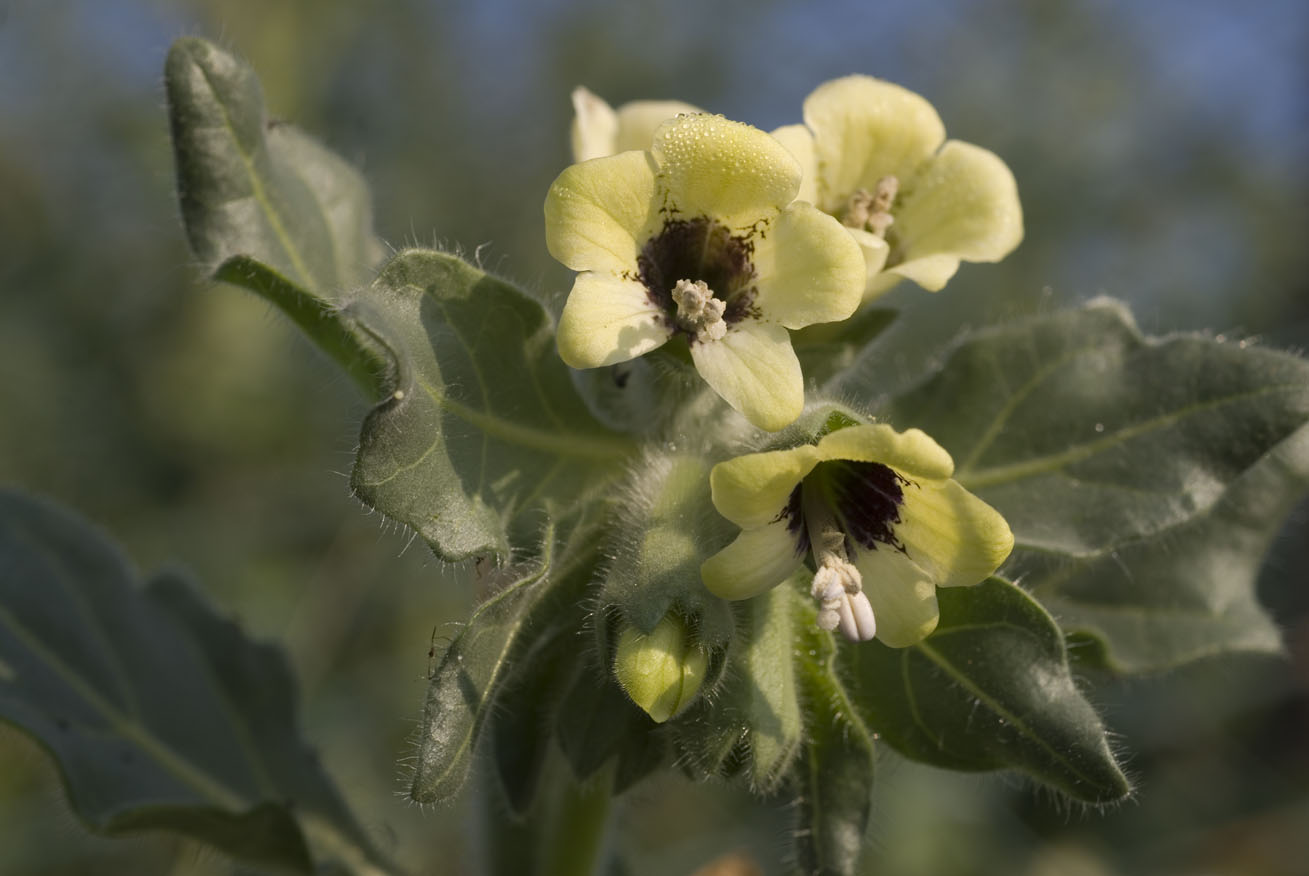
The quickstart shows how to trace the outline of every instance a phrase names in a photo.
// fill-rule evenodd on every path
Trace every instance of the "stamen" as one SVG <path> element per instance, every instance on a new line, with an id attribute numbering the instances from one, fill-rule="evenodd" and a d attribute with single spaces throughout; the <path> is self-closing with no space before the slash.
<path id="1" fill-rule="evenodd" d="M 817 568 L 811 586 L 811 596 L 821 604 L 817 620 L 819 628 L 830 631 L 840 628 L 845 636 L 856 641 L 872 637 L 872 609 L 862 591 L 862 575 L 850 560 L 846 545 L 846 535 L 838 525 L 836 517 L 820 497 L 806 494 L 804 513 L 812 553 Z M 870 630 L 865 638 L 862 634 L 864 630 Z"/>
<path id="2" fill-rule="evenodd" d="M 838 626 L 847 640 L 856 642 L 870 640 L 875 636 L 876 628 L 875 620 L 870 601 L 864 592 L 845 595 L 838 609 Z"/>
<path id="3" fill-rule="evenodd" d="M 859 188 L 850 196 L 845 215 L 844 224 L 849 227 L 867 230 L 879 237 L 884 237 L 887 229 L 895 221 L 890 211 L 898 191 L 898 179 L 893 175 L 887 175 L 878 180 L 871 194 L 867 189 Z"/>
<path id="4" fill-rule="evenodd" d="M 676 320 L 681 327 L 695 334 L 698 341 L 719 340 L 725 336 L 727 325 L 723 318 L 727 302 L 714 296 L 713 292 L 704 281 L 681 279 L 676 283 L 671 295 L 677 307 Z"/>
<path id="5" fill-rule="evenodd" d="M 810 593 L 821 604 L 817 624 L 821 629 L 830 630 L 847 625 L 844 620 L 850 613 L 849 600 L 854 597 L 862 597 L 862 578 L 858 570 L 847 558 L 844 546 L 845 535 L 839 531 L 829 529 L 820 534 L 813 547 L 818 568 L 814 576 Z"/>
<path id="6" fill-rule="evenodd" d="M 847 204 L 843 224 L 852 228 L 865 229 L 870 216 L 874 196 L 864 188 L 859 188 L 852 193 Z"/>

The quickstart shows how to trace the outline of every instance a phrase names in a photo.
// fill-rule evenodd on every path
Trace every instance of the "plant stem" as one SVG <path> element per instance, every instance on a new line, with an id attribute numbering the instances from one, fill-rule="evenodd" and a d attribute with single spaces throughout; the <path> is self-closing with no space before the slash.
<path id="1" fill-rule="evenodd" d="M 603 856 L 613 782 L 613 764 L 608 765 L 584 783 L 577 782 L 560 753 L 552 748 L 543 767 L 536 800 L 527 818 L 518 821 L 506 812 L 498 787 L 485 787 L 483 794 L 483 845 L 485 869 L 494 876 L 595 876 Z"/>
<path id="2" fill-rule="evenodd" d="M 579 784 L 568 774 L 552 789 L 554 800 L 546 819 L 552 822 L 544 834 L 540 836 L 541 868 L 539 872 L 544 876 L 594 876 L 604 847 L 613 781 L 613 765 L 609 764 L 587 782 Z"/>

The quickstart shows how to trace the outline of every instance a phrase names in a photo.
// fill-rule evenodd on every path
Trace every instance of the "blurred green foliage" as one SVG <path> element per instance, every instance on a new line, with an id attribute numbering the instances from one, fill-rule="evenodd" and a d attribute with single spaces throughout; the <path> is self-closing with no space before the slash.
<path id="1" fill-rule="evenodd" d="M 1306 183 L 1309 12 L 1295 0 L 1169 2 L 998 0 L 935 3 L 670 2 L 627 6 L 597 1 L 354 4 L 343 0 L 10 0 L 0 11 L 0 480 L 52 497 L 103 523 L 147 569 L 185 564 L 256 634 L 286 643 L 302 684 L 307 732 L 375 839 L 421 872 L 471 872 L 477 805 L 422 813 L 399 800 L 396 768 L 425 688 L 428 649 L 467 615 L 470 578 L 361 512 L 345 481 L 365 404 L 346 377 L 253 295 L 199 283 L 178 219 L 160 76 L 170 40 L 188 32 L 217 38 L 255 65 L 273 109 L 357 163 L 373 187 L 378 231 L 391 244 L 454 245 L 547 295 L 567 289 L 566 273 L 545 254 L 539 203 L 567 159 L 568 90 L 583 83 L 610 100 L 674 97 L 768 128 L 797 120 L 802 98 L 821 80 L 858 70 L 917 89 L 937 105 L 950 135 L 994 149 L 1016 171 L 1028 232 L 1019 251 L 998 266 L 967 266 L 941 295 L 959 320 L 927 327 L 923 355 L 959 327 L 1074 303 L 1104 291 L 1129 301 L 1147 332 L 1206 328 L 1283 347 L 1309 346 L 1309 187 Z M 1262 593 L 1287 632 L 1290 661 L 1227 662 L 1115 688 L 1101 705 L 1127 751 L 1140 798 L 1115 812 L 1069 813 L 1010 781 L 951 775 L 883 758 L 870 843 L 887 873 L 1293 873 L 1309 849 L 1309 552 L 1303 507 L 1272 554 Z M 114 842 L 87 837 L 68 812 L 45 757 L 15 733 L 0 729 L 0 873 L 232 873 L 212 852 L 158 834 Z M 637 786 L 615 825 L 632 874 L 684 874 L 730 848 L 746 848 L 768 873 L 780 873 L 786 812 L 668 775 Z M 888 303 L 911 310 L 927 296 L 904 288 Z"/>

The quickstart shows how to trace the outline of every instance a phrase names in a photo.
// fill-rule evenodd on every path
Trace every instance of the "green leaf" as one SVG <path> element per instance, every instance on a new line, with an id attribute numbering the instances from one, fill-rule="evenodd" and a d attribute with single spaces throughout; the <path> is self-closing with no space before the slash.
<path id="1" fill-rule="evenodd" d="M 1104 725 L 1072 680 L 1061 630 L 1044 609 L 1019 588 L 993 577 L 977 586 L 939 589 L 940 621 L 936 631 L 919 645 L 894 650 L 875 641 L 842 650 L 852 680 L 854 701 L 869 725 L 887 743 L 910 758 L 954 770 L 1018 769 L 1076 799 L 1094 803 L 1113 802 L 1131 791 L 1108 746 Z"/>
<path id="2" fill-rule="evenodd" d="M 106 538 L 81 520 L 38 500 L 0 491 L 0 715 L 38 740 L 55 758 L 72 806 L 91 830 L 112 836 L 139 829 L 168 829 L 214 845 L 229 854 L 271 866 L 309 873 L 312 848 L 361 874 L 386 870 L 299 733 L 294 713 L 296 692 L 281 650 L 248 640 L 234 623 L 217 617 L 184 580 L 164 575 L 141 589 L 128 562 Z"/>
<path id="3" fill-rule="evenodd" d="M 1124 545 L 1104 554 L 1073 560 L 1025 551 L 1012 565 L 1040 601 L 1068 627 L 1094 642 L 1091 656 L 1083 648 L 1076 651 L 1078 658 L 1098 662 L 1121 674 L 1155 672 L 1225 652 L 1280 652 L 1282 645 L 1280 629 L 1256 600 L 1256 584 L 1266 551 L 1301 493 L 1309 488 L 1309 430 L 1307 426 L 1291 436 L 1226 488 L 1218 502 L 1197 517 L 1147 540 Z"/>
<path id="4" fill-rule="evenodd" d="M 344 160 L 292 126 L 268 118 L 257 76 L 249 66 L 210 43 L 195 37 L 176 41 L 166 60 L 165 79 L 182 214 L 192 250 L 214 279 L 245 287 L 281 308 L 368 391 L 377 394 L 381 360 L 374 341 L 341 318 L 336 306 L 341 295 L 368 281 L 385 251 L 373 232 L 370 196 L 364 178 Z"/>
<path id="5" fill-rule="evenodd" d="M 247 256 L 234 256 L 221 264 L 212 279 L 241 286 L 258 294 L 278 307 L 312 340 L 341 366 L 372 399 L 383 397 L 390 362 L 383 346 L 345 317 L 339 310 L 293 283 L 267 266 Z"/>
<path id="6" fill-rule="evenodd" d="M 853 876 L 858 873 L 864 835 L 870 818 L 875 765 L 873 739 L 839 677 L 835 668 L 836 648 L 832 635 L 817 628 L 814 604 L 809 600 L 807 610 L 797 617 L 805 630 L 797 650 L 798 669 L 806 710 L 806 736 L 803 755 L 796 768 L 799 797 L 797 811 L 796 851 L 801 870 L 808 875 Z"/>
<path id="7" fill-rule="evenodd" d="M 621 474 L 634 445 L 596 422 L 578 397 L 555 350 L 552 327 L 543 307 L 520 291 L 449 254 L 415 249 L 398 255 L 346 310 L 387 345 L 394 359 L 389 398 L 366 417 L 351 485 L 365 503 L 418 531 L 444 559 L 455 560 L 486 552 L 508 557 L 511 546 L 531 543 L 549 511 L 555 517 L 583 504 Z"/>
<path id="8" fill-rule="evenodd" d="M 798 698 L 793 657 L 793 589 L 788 582 L 748 602 L 741 636 L 743 648 L 738 666 L 740 681 L 734 692 L 729 689 L 726 699 L 739 709 L 747 728 L 745 739 L 750 752 L 752 785 L 762 793 L 774 787 L 789 767 L 798 750 L 801 736 L 801 713 Z"/>
<path id="9" fill-rule="evenodd" d="M 550 635 L 536 638 L 514 659 L 502 691 L 495 697 L 501 706 L 488 716 L 495 772 L 511 813 L 520 816 L 526 814 L 533 804 L 550 751 L 550 730 L 561 701 L 564 697 L 576 663 L 577 631 L 585 619 L 580 609 L 576 614 L 577 625 L 551 624 Z"/>
<path id="10" fill-rule="evenodd" d="M 556 636 L 576 630 L 575 614 L 591 572 L 592 551 L 557 547 L 554 529 L 548 526 L 541 558 L 489 571 L 481 583 L 487 595 L 444 653 L 430 681 L 420 725 L 418 750 L 409 794 L 420 804 L 451 800 L 465 784 L 479 739 L 513 673 L 531 657 L 533 648 L 545 648 Z M 577 531 L 572 536 L 581 541 L 595 538 L 593 530 Z"/>
<path id="11" fill-rule="evenodd" d="M 1255 599 L 1253 580 L 1258 557 L 1289 504 L 1306 490 L 1306 442 L 1290 439 L 1309 419 L 1309 363 L 1296 356 L 1190 335 L 1144 338 L 1120 304 L 1099 299 L 1084 308 L 967 335 L 935 374 L 882 409 L 881 417 L 898 428 L 921 427 L 953 454 L 958 480 L 1004 514 L 1016 536 L 1016 551 L 1006 571 L 1055 609 L 1065 628 L 1102 638 L 1111 664 L 1134 671 L 1161 670 L 1205 653 L 1277 647 L 1270 625 Z M 1257 478 L 1258 488 L 1237 488 L 1243 477 L 1274 456 L 1273 468 L 1295 472 L 1294 476 Z M 1204 549 L 1227 564 L 1205 564 L 1173 548 L 1181 543 Z"/>

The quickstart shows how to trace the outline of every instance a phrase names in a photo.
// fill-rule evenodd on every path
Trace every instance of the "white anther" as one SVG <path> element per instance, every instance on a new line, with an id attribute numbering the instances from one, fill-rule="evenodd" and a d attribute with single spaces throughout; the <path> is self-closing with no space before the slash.
<path id="1" fill-rule="evenodd" d="M 867 230 L 879 237 L 884 237 L 887 230 L 895 221 L 890 211 L 898 191 L 898 179 L 893 175 L 887 175 L 877 181 L 872 192 L 861 188 L 852 193 L 848 202 L 844 220 L 844 224 L 849 227 Z"/>
<path id="2" fill-rule="evenodd" d="M 844 594 L 840 604 L 837 608 L 838 622 L 839 629 L 846 639 L 854 642 L 871 640 L 875 636 L 876 626 L 872 608 L 866 594 L 862 592 Z M 819 624 L 822 626 L 823 618 L 821 614 Z M 833 627 L 822 627 L 826 630 Z"/>
<path id="3" fill-rule="evenodd" d="M 723 319 L 726 307 L 726 302 L 716 297 L 704 281 L 691 281 L 683 278 L 677 282 L 671 294 L 677 308 L 676 319 L 680 326 L 695 333 L 697 339 L 701 341 L 722 339 L 726 333 L 727 325 Z"/>
<path id="4" fill-rule="evenodd" d="M 844 534 L 837 530 L 824 528 L 811 540 L 818 565 L 811 586 L 811 596 L 821 604 L 817 620 L 819 628 L 830 631 L 839 627 L 844 635 L 854 642 L 872 637 L 874 629 L 871 606 L 862 590 L 862 577 L 857 568 L 847 559 Z"/>
<path id="5" fill-rule="evenodd" d="M 818 588 L 820 579 L 825 589 L 831 586 L 838 587 L 846 593 L 858 593 L 862 588 L 862 580 L 859 570 L 848 560 L 845 544 L 845 534 L 834 528 L 823 528 L 813 542 L 813 550 L 818 567 L 814 581 L 814 587 Z"/>

